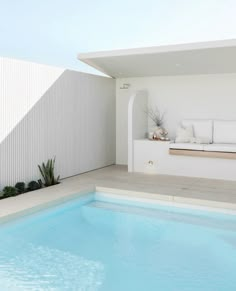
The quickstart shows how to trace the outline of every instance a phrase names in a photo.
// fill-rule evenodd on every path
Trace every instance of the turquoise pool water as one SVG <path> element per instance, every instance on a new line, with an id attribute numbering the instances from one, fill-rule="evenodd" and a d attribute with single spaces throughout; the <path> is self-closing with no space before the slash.
<path id="1" fill-rule="evenodd" d="M 90 194 L 83 198 L 76 199 L 59 206 L 51 208 L 0 226 L 0 291 L 31 290 L 35 291 L 48 290 L 93 291 L 97 290 L 108 291 L 189 291 L 193 290 L 212 291 L 236 290 L 236 216 L 163 206 L 157 206 L 121 201 L 99 197 L 94 200 L 94 194 Z"/>

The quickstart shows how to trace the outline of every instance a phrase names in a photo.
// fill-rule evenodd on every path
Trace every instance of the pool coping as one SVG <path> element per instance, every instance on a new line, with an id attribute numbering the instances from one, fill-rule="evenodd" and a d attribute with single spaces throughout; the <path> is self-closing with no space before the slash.
<path id="1" fill-rule="evenodd" d="M 121 198 L 125 200 L 149 203 L 155 202 L 157 204 L 171 206 L 181 208 L 185 208 L 215 212 L 227 214 L 231 214 L 236 215 L 236 204 L 232 203 L 214 201 L 210 200 L 206 200 L 189 198 L 178 196 L 162 194 L 158 194 L 145 192 L 140 192 L 120 189 L 114 188 L 100 187 L 96 187 L 96 192 L 102 192 L 103 196 L 107 194 L 110 198 Z"/>
<path id="2" fill-rule="evenodd" d="M 31 193 L 26 193 L 15 197 L 11 197 L 0 201 L 0 224 L 16 219 L 20 217 L 32 214 L 48 208 L 62 204 L 69 201 L 83 196 L 96 191 L 96 186 L 89 186 L 76 191 L 62 194 L 61 191 L 58 191 L 58 195 L 54 195 L 51 197 L 47 195 L 46 199 L 39 195 L 42 193 L 53 192 L 46 190 L 50 190 L 46 188 L 34 191 L 34 193 L 30 192 Z M 20 206 L 19 204 L 16 205 L 17 202 L 26 202 L 27 196 L 31 194 L 32 195 L 37 195 L 37 197 L 30 196 L 31 200 L 27 207 L 27 205 Z M 2 206 L 8 206 L 14 205 L 9 210 L 2 213 Z M 59 189 L 58 185 L 51 188 L 57 187 Z M 36 199 L 38 198 L 43 198 L 45 199 Z"/>
<path id="3" fill-rule="evenodd" d="M 26 215 L 32 214 L 41 210 L 52 207 L 88 194 L 94 192 L 100 192 L 114 198 L 121 198 L 125 200 L 130 200 L 142 202 L 154 202 L 159 204 L 183 208 L 199 209 L 200 210 L 210 211 L 236 215 L 236 203 L 231 203 L 193 198 L 189 198 L 178 196 L 155 193 L 135 191 L 91 185 L 78 189 L 73 189 L 66 191 L 62 184 L 48 188 L 46 188 L 14 197 L 4 199 L 0 201 L 0 224 Z"/>

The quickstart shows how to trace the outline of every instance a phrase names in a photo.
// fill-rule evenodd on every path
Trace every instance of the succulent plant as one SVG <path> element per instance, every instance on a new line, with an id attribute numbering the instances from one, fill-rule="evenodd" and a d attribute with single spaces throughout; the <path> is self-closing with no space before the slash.
<path id="1" fill-rule="evenodd" d="M 28 183 L 28 188 L 26 188 L 30 191 L 33 191 L 41 188 L 41 187 L 38 182 L 34 181 L 32 181 Z"/>
<path id="2" fill-rule="evenodd" d="M 40 189 L 41 188 L 44 186 L 42 180 L 40 179 L 38 179 L 38 184 L 40 185 Z"/>
<path id="3" fill-rule="evenodd" d="M 26 191 L 25 184 L 24 182 L 19 182 L 15 184 L 15 188 L 16 188 L 19 194 L 21 194 L 25 192 Z"/>
<path id="4" fill-rule="evenodd" d="M 16 196 L 18 193 L 17 189 L 14 187 L 10 186 L 6 186 L 6 188 L 5 186 L 2 192 L 3 192 L 3 198 L 11 197 L 12 196 Z"/>
<path id="5" fill-rule="evenodd" d="M 59 175 L 56 179 L 55 176 L 54 172 L 55 164 L 55 158 L 53 159 L 49 159 L 46 164 L 44 163 L 42 163 L 41 167 L 39 164 L 38 166 L 39 170 L 43 178 L 44 182 L 44 184 L 46 187 L 58 184 L 60 176 Z"/>

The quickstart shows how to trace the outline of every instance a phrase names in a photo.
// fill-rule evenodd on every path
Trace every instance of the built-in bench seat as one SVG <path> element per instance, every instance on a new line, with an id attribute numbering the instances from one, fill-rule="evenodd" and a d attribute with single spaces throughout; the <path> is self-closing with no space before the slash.
<path id="1" fill-rule="evenodd" d="M 218 152 L 223 152 L 236 153 L 236 144 L 202 144 L 184 143 L 171 143 L 169 149 L 184 150 L 201 151 Z"/>
<path id="2" fill-rule="evenodd" d="M 187 150 L 202 151 L 204 150 L 204 146 L 202 144 L 190 143 L 170 143 L 169 149 L 170 147 L 170 149 L 183 150 Z"/>
<path id="3" fill-rule="evenodd" d="M 180 155 L 202 157 L 222 158 L 227 159 L 236 159 L 236 121 L 226 121 L 196 120 L 186 120 L 181 123 L 184 125 L 192 125 L 194 131 L 195 137 L 200 139 L 202 138 L 207 139 L 211 142 L 209 144 L 189 143 L 170 143 L 169 149 L 169 153 L 173 155 Z M 208 126 L 212 123 L 212 127 Z"/>
<path id="4" fill-rule="evenodd" d="M 197 157 L 202 157 L 215 158 L 232 159 L 236 159 L 236 152 L 232 152 L 216 151 L 195 150 L 186 149 L 182 149 L 170 148 L 169 150 L 169 154 L 172 155 L 188 156 Z"/>
<path id="5" fill-rule="evenodd" d="M 203 147 L 204 151 L 217 152 L 225 152 L 236 153 L 236 144 L 205 144 L 207 145 L 203 145 Z"/>

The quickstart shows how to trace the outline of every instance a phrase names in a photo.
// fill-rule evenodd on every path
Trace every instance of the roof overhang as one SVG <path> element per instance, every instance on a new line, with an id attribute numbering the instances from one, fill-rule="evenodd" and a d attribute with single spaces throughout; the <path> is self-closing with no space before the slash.
<path id="1" fill-rule="evenodd" d="M 95 52 L 79 54 L 78 59 L 85 63 L 110 76 L 116 78 L 136 77 L 155 76 L 187 75 L 204 74 L 236 73 L 236 39 L 226 40 L 206 42 L 186 44 L 142 48 L 118 50 Z"/>

